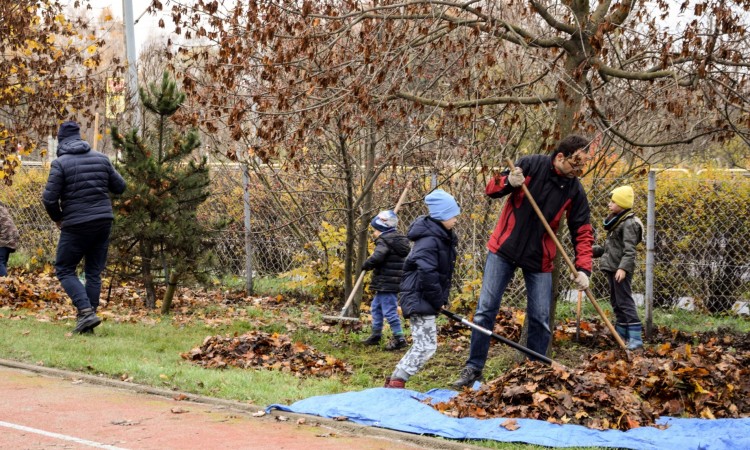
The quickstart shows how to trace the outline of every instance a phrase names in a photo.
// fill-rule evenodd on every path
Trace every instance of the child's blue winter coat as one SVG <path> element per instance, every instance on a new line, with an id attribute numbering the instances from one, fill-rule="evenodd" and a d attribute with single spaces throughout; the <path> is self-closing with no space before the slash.
<path id="1" fill-rule="evenodd" d="M 454 232 L 445 228 L 441 223 L 427 216 L 420 216 L 411 224 L 407 236 L 414 244 L 404 264 L 404 271 L 400 288 L 400 303 L 403 315 L 408 318 L 412 315 L 437 315 L 442 307 L 447 304 L 457 252 L 456 250 L 458 239 Z"/>

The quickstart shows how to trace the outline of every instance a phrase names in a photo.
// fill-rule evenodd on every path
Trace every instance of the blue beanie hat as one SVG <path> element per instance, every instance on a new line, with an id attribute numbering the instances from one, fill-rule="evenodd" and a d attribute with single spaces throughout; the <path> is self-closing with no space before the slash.
<path id="1" fill-rule="evenodd" d="M 80 139 L 80 127 L 76 122 L 72 121 L 67 121 L 60 125 L 57 138 L 59 143 L 67 139 L 73 137 Z"/>
<path id="2" fill-rule="evenodd" d="M 395 230 L 398 223 L 398 218 L 395 212 L 391 210 L 386 210 L 381 212 L 373 218 L 370 224 L 373 228 L 381 232 L 386 232 Z"/>
<path id="3" fill-rule="evenodd" d="M 461 211 L 454 197 L 443 190 L 439 189 L 432 192 L 425 197 L 425 202 L 428 208 L 430 217 L 437 220 L 444 221 L 459 215 Z"/>

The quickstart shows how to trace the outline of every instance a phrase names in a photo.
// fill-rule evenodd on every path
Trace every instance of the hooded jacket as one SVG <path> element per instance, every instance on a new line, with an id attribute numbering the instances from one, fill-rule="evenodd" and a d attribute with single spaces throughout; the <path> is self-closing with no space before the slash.
<path id="1" fill-rule="evenodd" d="M 438 221 L 427 216 L 420 216 L 411 225 L 407 234 L 408 239 L 414 242 L 412 249 L 404 262 L 404 271 L 400 288 L 400 303 L 404 317 L 409 317 L 413 315 L 437 315 L 442 307 L 448 303 L 449 294 L 457 251 L 458 238 L 452 230 L 448 230 Z"/>
<path id="2" fill-rule="evenodd" d="M 109 193 L 120 194 L 124 192 L 126 184 L 123 178 L 113 167 L 108 157 L 92 149 L 88 143 L 82 140 L 77 132 L 65 135 L 61 126 L 61 139 L 58 145 L 57 158 L 52 162 L 47 182 L 42 197 L 42 202 L 50 218 L 56 222 L 61 222 L 63 227 L 104 219 L 112 220 L 114 216 Z"/>
<path id="3" fill-rule="evenodd" d="M 619 269 L 623 269 L 629 274 L 633 274 L 635 269 L 636 253 L 636 247 L 643 239 L 643 225 L 639 218 L 632 212 L 627 212 L 624 216 L 612 229 L 607 232 L 606 240 L 604 246 L 594 246 L 594 257 L 601 257 L 599 267 L 602 271 L 615 272 Z"/>
<path id="4" fill-rule="evenodd" d="M 16 250 L 19 238 L 19 233 L 15 224 L 12 219 L 10 212 L 6 206 L 0 203 L 0 247 L 4 247 L 9 248 L 14 251 Z"/>
<path id="5" fill-rule="evenodd" d="M 410 250 L 410 244 L 407 237 L 395 230 L 382 233 L 375 241 L 376 245 L 374 253 L 363 263 L 362 270 L 373 270 L 372 280 L 370 284 L 370 289 L 375 292 L 398 292 L 403 271 L 404 261 Z"/>
<path id="6" fill-rule="evenodd" d="M 575 263 L 576 269 L 590 275 L 592 268 L 593 229 L 590 223 L 590 210 L 585 192 L 578 178 L 568 178 L 557 173 L 550 155 L 533 155 L 520 158 L 517 164 L 523 171 L 527 188 L 538 205 L 551 228 L 556 233 L 563 215 L 565 214 L 575 252 Z M 509 170 L 495 178 L 491 179 L 486 188 L 486 195 L 492 198 L 499 198 L 511 194 L 504 206 L 496 226 L 487 244 L 489 250 L 501 256 L 522 268 L 536 272 L 552 272 L 557 248 L 521 188 L 513 188 L 507 181 Z"/>

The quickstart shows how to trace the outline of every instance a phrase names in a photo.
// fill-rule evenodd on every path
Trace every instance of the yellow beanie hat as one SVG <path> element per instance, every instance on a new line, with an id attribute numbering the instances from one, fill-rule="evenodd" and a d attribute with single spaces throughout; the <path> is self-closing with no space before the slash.
<path id="1" fill-rule="evenodd" d="M 612 196 L 611 198 L 613 202 L 619 206 L 624 209 L 632 209 L 634 202 L 634 192 L 632 187 L 628 185 L 616 188 L 611 192 Z"/>

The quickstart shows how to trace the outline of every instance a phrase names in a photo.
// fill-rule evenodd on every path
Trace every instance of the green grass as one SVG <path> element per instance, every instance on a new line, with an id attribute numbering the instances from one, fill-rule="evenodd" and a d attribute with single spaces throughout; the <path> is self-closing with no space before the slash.
<path id="1" fill-rule="evenodd" d="M 10 256 L 7 265 L 8 268 L 23 267 L 27 267 L 31 265 L 32 258 L 29 254 L 22 250 L 20 250 L 10 254 Z"/>
<path id="2" fill-rule="evenodd" d="M 280 294 L 310 294 L 307 292 L 302 292 L 288 288 L 289 279 L 285 278 L 271 277 L 255 277 L 253 280 L 253 293 L 257 296 L 274 296 Z M 224 289 L 235 290 L 244 290 L 247 282 L 245 278 L 234 275 L 227 275 L 221 279 L 221 285 Z"/>
<path id="3" fill-rule="evenodd" d="M 200 324 L 177 327 L 165 320 L 153 325 L 105 322 L 97 328 L 94 336 L 66 336 L 74 325 L 74 321 L 62 322 L 40 322 L 31 316 L 20 320 L 3 320 L 0 336 L 7 344 L 0 349 L 0 357 L 122 379 L 128 378 L 137 383 L 243 401 L 251 401 L 256 404 L 289 403 L 306 397 L 344 391 L 345 386 L 339 379 L 298 378 L 292 375 L 270 370 L 206 369 L 181 359 L 180 354 L 200 344 L 206 336 L 244 333 L 250 328 L 248 322 L 239 322 L 231 326 L 214 328 Z M 362 377 L 354 389 L 370 387 L 361 381 L 368 381 Z M 11 311 L 0 308 L 0 314 L 7 317 Z"/>

